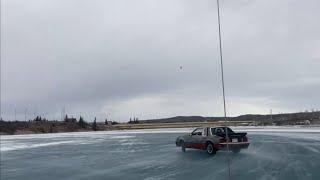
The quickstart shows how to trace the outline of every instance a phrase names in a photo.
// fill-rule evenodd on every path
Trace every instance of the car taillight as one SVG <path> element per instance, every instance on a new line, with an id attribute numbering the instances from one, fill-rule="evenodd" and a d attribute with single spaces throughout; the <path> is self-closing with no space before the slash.
<path id="1" fill-rule="evenodd" d="M 248 140 L 247 136 L 244 136 L 243 138 L 243 142 L 247 142 Z"/>

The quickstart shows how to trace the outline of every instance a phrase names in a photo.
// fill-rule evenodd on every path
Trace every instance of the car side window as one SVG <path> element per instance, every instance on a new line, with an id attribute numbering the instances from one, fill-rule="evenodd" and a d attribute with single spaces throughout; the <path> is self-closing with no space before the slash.
<path id="1" fill-rule="evenodd" d="M 191 134 L 194 135 L 202 135 L 203 128 L 198 128 L 194 130 Z"/>
<path id="2" fill-rule="evenodd" d="M 219 135 L 219 134 L 223 134 L 224 133 L 224 129 L 222 128 L 211 128 L 211 130 L 212 134 Z"/>
<path id="3" fill-rule="evenodd" d="M 216 130 L 216 134 L 223 134 L 224 132 L 225 131 L 221 128 L 217 128 Z"/>
<path id="4" fill-rule="evenodd" d="M 212 135 L 216 134 L 216 128 L 211 128 L 211 133 Z"/>

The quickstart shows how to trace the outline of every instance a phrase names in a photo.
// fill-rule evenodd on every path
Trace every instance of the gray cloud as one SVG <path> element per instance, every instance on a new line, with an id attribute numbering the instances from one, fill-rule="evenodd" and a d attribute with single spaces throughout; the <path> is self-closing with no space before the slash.
<path id="1" fill-rule="evenodd" d="M 1 100 L 3 117 L 12 118 L 15 108 L 21 120 L 25 107 L 30 115 L 44 113 L 53 118 L 58 118 L 62 107 L 66 107 L 67 112 L 76 116 L 81 114 L 90 119 L 97 115 L 101 119 L 107 114 L 110 118 L 123 121 L 135 115 L 141 118 L 155 118 L 179 115 L 193 115 L 218 116 L 222 115 L 222 105 L 217 32 L 216 1 L 168 0 L 161 1 L 151 0 L 83 1 L 41 0 L 26 1 L 20 0 L 2 0 L 1 13 Z M 316 0 L 306 2 L 298 1 L 282 1 L 268 0 L 256 1 L 243 0 L 239 1 L 221 1 L 223 48 L 225 64 L 226 88 L 228 108 L 228 114 L 233 115 L 248 113 L 268 113 L 271 108 L 276 112 L 297 111 L 319 107 L 320 71 L 320 42 L 319 37 L 320 27 L 318 20 L 320 13 L 316 8 L 320 5 Z"/>

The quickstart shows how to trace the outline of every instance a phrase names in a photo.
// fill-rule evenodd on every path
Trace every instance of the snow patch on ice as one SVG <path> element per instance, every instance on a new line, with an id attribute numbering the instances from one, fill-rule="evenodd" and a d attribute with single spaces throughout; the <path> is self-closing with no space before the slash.
<path id="1" fill-rule="evenodd" d="M 59 141 L 57 142 L 42 143 L 36 144 L 19 143 L 15 144 L 3 144 L 6 146 L 2 146 L 1 149 L 2 152 L 17 150 L 28 149 L 42 147 L 50 146 L 54 146 L 64 144 L 75 144 L 79 142 L 75 141 Z"/>
<path id="2" fill-rule="evenodd" d="M 133 138 L 136 136 L 129 136 L 123 135 L 121 136 L 111 136 L 110 139 L 126 139 Z"/>

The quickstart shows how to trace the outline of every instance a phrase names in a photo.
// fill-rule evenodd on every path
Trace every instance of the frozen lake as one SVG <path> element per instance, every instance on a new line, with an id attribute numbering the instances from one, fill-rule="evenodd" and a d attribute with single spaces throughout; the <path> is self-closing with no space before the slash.
<path id="1" fill-rule="evenodd" d="M 249 148 L 238 154 L 219 152 L 214 156 L 207 155 L 205 151 L 187 149 L 187 153 L 183 153 L 174 143 L 176 136 L 191 132 L 191 129 L 167 129 L 120 131 L 94 132 L 68 133 L 25 135 L 1 136 L 1 179 L 12 180 L 39 179 L 53 180 L 60 179 L 93 179 L 97 180 L 128 179 L 138 180 L 179 179 L 184 180 L 207 179 L 217 179 L 222 180 L 227 179 L 227 154 L 231 159 L 231 179 L 242 180 L 259 179 L 263 180 L 276 179 L 286 179 L 290 180 L 301 179 L 305 180 L 312 179 L 320 179 L 320 127 L 311 128 L 305 127 L 236 127 L 234 131 L 247 131 L 251 144 Z"/>

